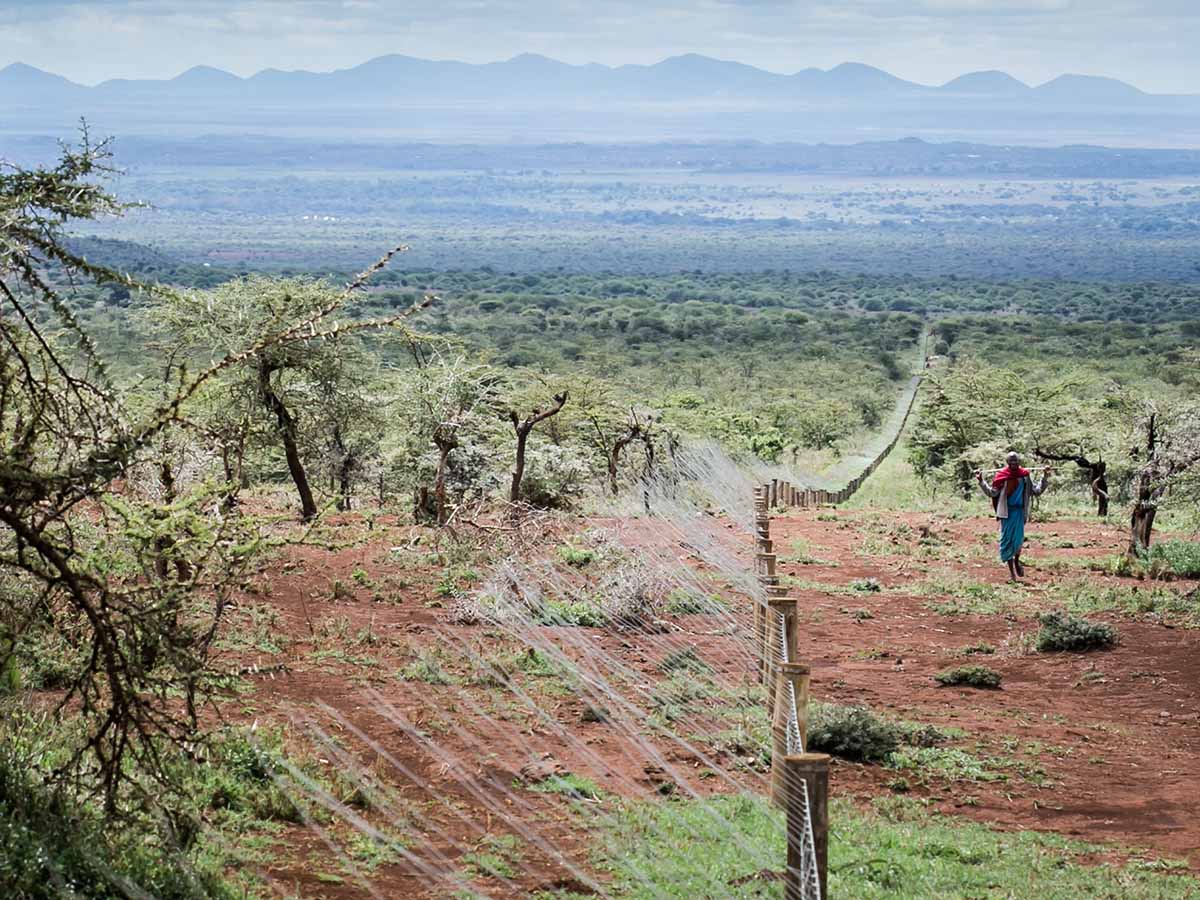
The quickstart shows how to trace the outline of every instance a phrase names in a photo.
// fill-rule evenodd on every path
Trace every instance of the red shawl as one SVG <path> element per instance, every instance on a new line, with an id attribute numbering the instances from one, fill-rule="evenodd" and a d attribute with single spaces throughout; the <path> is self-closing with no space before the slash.
<path id="1" fill-rule="evenodd" d="M 1028 476 L 1031 471 L 1017 465 L 1015 471 L 1008 466 L 997 471 L 994 477 L 992 485 L 994 489 L 1000 487 L 1003 483 L 1005 486 L 1005 496 L 1011 496 L 1021 479 Z"/>

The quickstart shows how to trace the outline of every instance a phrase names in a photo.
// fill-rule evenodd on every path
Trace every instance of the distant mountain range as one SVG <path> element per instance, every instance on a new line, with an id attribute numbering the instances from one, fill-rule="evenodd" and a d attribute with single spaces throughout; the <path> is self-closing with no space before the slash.
<path id="1" fill-rule="evenodd" d="M 354 105 L 385 100 L 400 106 L 419 105 L 422 100 L 492 101 L 498 98 L 517 103 L 550 99 L 668 101 L 708 99 L 795 100 L 830 98 L 855 99 L 895 97 L 1020 99 L 1033 102 L 1125 105 L 1155 96 L 1112 78 L 1066 74 L 1034 88 L 1001 71 L 970 72 L 937 87 L 917 84 L 868 65 L 846 62 L 827 70 L 808 68 L 786 76 L 746 65 L 693 54 L 671 57 L 652 65 L 570 65 L 540 55 L 523 54 L 506 61 L 483 64 L 428 60 L 400 55 L 382 56 L 351 68 L 324 73 L 267 69 L 245 79 L 213 67 L 197 66 L 170 80 L 110 80 L 90 88 L 19 62 L 0 70 L 0 104 L 8 107 L 85 99 L 96 102 L 192 101 L 279 102 L 294 105 L 333 103 Z"/>
<path id="2" fill-rule="evenodd" d="M 1032 87 L 999 70 L 968 73 L 937 87 L 918 84 L 861 63 L 844 63 L 827 70 L 810 68 L 786 75 L 695 54 L 671 57 L 653 65 L 572 65 L 528 53 L 503 62 L 475 64 L 390 55 L 334 72 L 264 70 L 247 78 L 202 65 L 169 80 L 112 80 L 88 87 L 19 62 L 0 70 L 0 132 L 60 132 L 81 116 L 121 134 L 301 133 L 458 140 L 731 138 L 828 140 L 899 137 L 910 133 L 933 139 L 1063 142 L 1090 138 L 1132 142 L 1134 134 L 1162 135 L 1173 146 L 1200 146 L 1200 96 L 1153 95 L 1111 78 L 1066 74 Z M 1046 141 L 1044 130 L 1059 129 Z"/>

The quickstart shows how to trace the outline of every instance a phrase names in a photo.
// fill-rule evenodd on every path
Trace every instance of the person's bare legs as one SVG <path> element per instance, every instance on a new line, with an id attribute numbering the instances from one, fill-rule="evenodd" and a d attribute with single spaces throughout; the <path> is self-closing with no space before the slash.
<path id="1" fill-rule="evenodd" d="M 1015 557 L 1007 561 L 1010 578 L 1009 577 L 1010 582 L 1015 582 L 1019 580 L 1016 558 Z"/>
<path id="2" fill-rule="evenodd" d="M 1015 564 L 1015 569 L 1017 576 L 1023 578 L 1025 574 L 1025 571 L 1020 559 L 1020 555 L 1018 554 L 1014 556 L 1013 561 Z"/>

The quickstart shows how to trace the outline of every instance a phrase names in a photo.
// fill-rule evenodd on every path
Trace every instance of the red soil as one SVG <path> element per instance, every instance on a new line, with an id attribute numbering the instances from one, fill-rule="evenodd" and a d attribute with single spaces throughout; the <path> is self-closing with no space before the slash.
<path id="1" fill-rule="evenodd" d="M 837 512 L 837 522 L 807 510 L 772 521 L 783 575 L 837 585 L 871 577 L 893 592 L 834 594 L 800 589 L 802 657 L 812 661 L 814 700 L 867 704 L 897 717 L 963 729 L 968 736 L 954 743 L 993 763 L 1006 780 L 960 784 L 908 774 L 910 792 L 942 811 L 1011 828 L 1036 828 L 1186 859 L 1200 871 L 1200 820 L 1192 812 L 1200 779 L 1200 632 L 1104 613 L 1121 634 L 1115 650 L 1086 654 L 1008 653 L 1018 635 L 1037 630 L 1032 610 L 1009 616 L 940 615 L 904 589 L 920 579 L 916 539 L 923 525 L 947 547 L 968 554 L 957 566 L 972 581 L 1002 582 L 1004 568 L 977 555 L 995 527 L 986 518 L 950 522 L 919 516 L 892 517 L 918 531 L 896 537 L 894 554 L 861 556 L 863 513 Z M 576 694 L 537 697 L 543 720 L 520 709 L 483 709 L 494 688 L 405 681 L 394 676 L 422 648 L 441 646 L 458 658 L 520 643 L 486 627 L 452 624 L 434 589 L 442 569 L 399 562 L 388 550 L 411 533 L 383 526 L 360 546 L 341 550 L 293 548 L 264 575 L 270 594 L 252 601 L 272 607 L 291 643 L 281 657 L 240 653 L 240 662 L 287 663 L 287 673 L 259 680 L 252 714 L 262 720 L 292 722 L 298 734 L 315 722 L 396 792 L 401 828 L 428 836 L 413 852 L 420 860 L 383 865 L 369 877 L 379 897 L 451 896 L 447 874 L 464 868 L 464 855 L 487 835 L 518 834 L 526 848 L 512 880 L 487 876 L 474 883 L 493 897 L 519 897 L 563 887 L 587 893 L 586 879 L 605 880 L 591 868 L 592 843 L 561 797 L 515 787 L 527 767 L 584 774 L 612 795 L 649 797 L 666 788 L 699 795 L 742 789 L 764 790 L 762 774 L 741 769 L 727 751 L 703 761 L 682 744 L 628 741 L 637 722 L 617 711 L 608 722 L 582 721 L 586 703 Z M 663 677 L 656 666 L 668 651 L 689 645 L 733 683 L 750 678 L 746 648 L 719 617 L 682 616 L 664 633 L 539 628 L 585 664 L 588 646 L 568 646 L 581 635 L 651 685 Z M 338 862 L 312 831 L 297 827 L 285 834 L 279 858 L 264 871 L 279 888 L 306 897 L 369 897 L 352 879 L 330 883 Z M 1049 582 L 1081 575 L 1048 575 L 1038 559 L 1110 554 L 1122 546 L 1119 531 L 1094 523 L 1061 522 L 1031 527 L 1029 595 L 1036 598 Z M 891 793 L 895 770 L 837 762 L 831 790 L 863 799 Z M 375 640 L 361 649 L 377 666 L 313 656 L 330 642 L 313 634 L 330 617 L 345 618 L 344 634 L 368 630 Z M 1003 673 L 1002 690 L 982 691 L 937 687 L 931 676 L 948 665 L 982 662 Z M 622 523 L 623 539 L 704 569 L 693 552 L 647 520 Z M 982 640 L 1002 649 L 994 656 L 962 658 L 953 652 Z M 395 598 L 382 603 L 352 577 L 357 569 L 368 586 L 393 582 Z M 789 543 L 800 538 L 817 562 L 805 565 L 787 561 Z M 1079 549 L 1045 550 L 1039 537 L 1051 532 Z M 751 617 L 748 601 L 730 595 L 744 621 Z M 347 764 L 320 750 L 332 773 Z M 734 537 L 749 567 L 750 539 Z M 361 815 L 380 826 L 387 818 L 377 809 Z M 347 589 L 335 600 L 331 586 L 335 579 Z M 1088 573 L 1088 579 L 1133 584 Z"/>

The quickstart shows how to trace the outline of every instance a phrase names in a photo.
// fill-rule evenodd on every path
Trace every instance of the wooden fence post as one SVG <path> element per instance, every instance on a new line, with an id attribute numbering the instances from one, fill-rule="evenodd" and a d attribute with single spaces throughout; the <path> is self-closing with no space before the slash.
<path id="1" fill-rule="evenodd" d="M 827 899 L 828 841 L 828 789 L 830 756 L 823 754 L 806 754 L 787 756 L 786 763 L 787 867 L 785 883 L 785 900 L 803 900 L 803 842 L 805 834 L 805 791 L 801 787 L 801 783 L 806 787 L 816 861 L 818 883 L 822 900 Z"/>
<path id="2" fill-rule="evenodd" d="M 807 743 L 807 707 L 809 692 L 810 670 L 808 664 L 791 662 L 781 665 L 776 680 L 776 699 L 772 719 L 772 748 L 770 794 L 772 802 L 780 808 L 786 808 L 786 759 L 788 755 L 787 728 L 791 712 L 791 698 L 795 696 L 797 724 L 801 739 L 801 748 Z"/>

